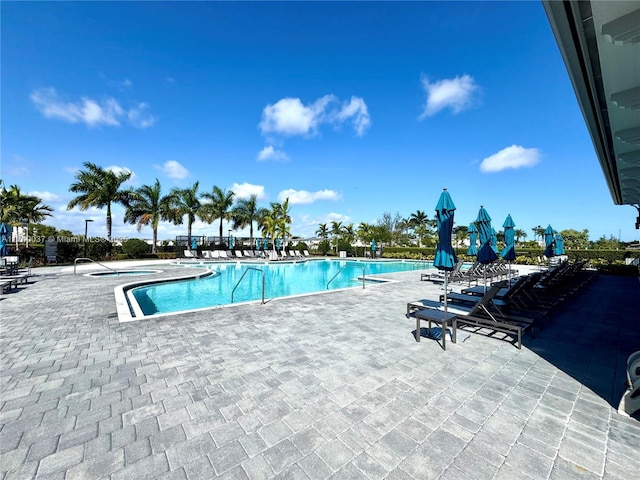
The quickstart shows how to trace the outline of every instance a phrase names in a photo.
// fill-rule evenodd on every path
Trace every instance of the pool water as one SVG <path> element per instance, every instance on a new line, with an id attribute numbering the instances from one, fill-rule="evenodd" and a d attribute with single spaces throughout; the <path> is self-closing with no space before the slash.
<path id="1" fill-rule="evenodd" d="M 420 269 L 431 268 L 431 262 L 400 261 L 388 262 L 319 260 L 306 262 L 279 264 L 275 263 L 252 265 L 239 263 L 213 264 L 207 266 L 215 274 L 201 278 L 141 286 L 130 290 L 134 298 L 145 315 L 182 311 L 230 304 L 233 290 L 233 303 L 262 300 L 262 273 L 253 269 L 257 268 L 264 272 L 265 299 L 362 286 L 363 267 L 366 283 L 379 280 L 366 278 L 371 275 Z M 234 288 L 244 273 L 244 277 L 234 292 Z"/>

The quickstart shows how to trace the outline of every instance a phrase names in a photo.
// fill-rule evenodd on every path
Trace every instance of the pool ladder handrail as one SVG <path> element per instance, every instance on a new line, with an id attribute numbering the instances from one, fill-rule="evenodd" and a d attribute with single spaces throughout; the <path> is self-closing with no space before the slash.
<path id="1" fill-rule="evenodd" d="M 244 270 L 244 271 L 240 278 L 234 287 L 231 294 L 231 303 L 233 303 L 234 299 L 234 293 L 237 288 L 244 277 L 248 272 L 250 270 L 254 270 L 260 272 L 262 275 L 262 299 L 261 304 L 265 304 L 265 298 L 264 294 L 265 290 L 265 274 L 263 270 L 258 268 L 253 267 L 249 267 Z"/>
<path id="2" fill-rule="evenodd" d="M 80 260 L 87 260 L 97 264 L 113 272 L 118 276 L 119 276 L 119 272 L 99 262 L 87 257 L 79 257 L 74 259 L 74 275 L 76 275 L 76 270 L 77 262 Z"/>
<path id="3" fill-rule="evenodd" d="M 351 265 L 347 264 L 346 264 L 330 279 L 326 286 L 326 289 L 329 289 L 329 284 L 343 271 L 349 266 Z M 363 263 L 362 267 L 363 273 L 362 272 L 362 276 L 363 290 L 365 287 L 365 266 Z"/>

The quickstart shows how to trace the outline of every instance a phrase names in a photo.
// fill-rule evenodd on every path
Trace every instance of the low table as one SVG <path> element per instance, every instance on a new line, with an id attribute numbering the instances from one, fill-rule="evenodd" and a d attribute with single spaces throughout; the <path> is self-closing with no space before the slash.
<path id="1" fill-rule="evenodd" d="M 456 343 L 457 318 L 455 314 L 433 309 L 427 308 L 415 311 L 411 314 L 416 317 L 416 332 L 415 336 L 417 342 L 420 342 L 420 324 L 421 320 L 427 320 L 429 323 L 429 328 L 431 328 L 431 322 L 439 323 L 442 327 L 442 345 L 444 350 L 446 350 L 446 330 L 447 326 L 451 325 L 453 330 L 452 337 L 452 342 Z"/>

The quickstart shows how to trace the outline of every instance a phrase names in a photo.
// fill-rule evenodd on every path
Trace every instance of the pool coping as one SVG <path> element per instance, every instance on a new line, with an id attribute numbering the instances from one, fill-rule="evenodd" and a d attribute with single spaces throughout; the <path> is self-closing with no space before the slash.
<path id="1" fill-rule="evenodd" d="M 210 276 L 217 273 L 207 269 L 202 272 L 193 272 L 186 275 L 133 281 L 114 287 L 114 294 L 118 319 L 120 323 L 133 322 L 210 310 L 243 305 L 262 304 L 261 300 L 255 300 L 203 307 L 178 311 L 146 315 L 142 311 L 131 292 L 135 288 L 149 285 L 187 280 L 191 280 Z M 365 280 L 370 279 L 370 287 L 394 283 L 399 280 L 384 277 L 396 272 L 386 272 L 388 273 L 371 274 L 365 275 Z M 360 287 L 349 287 L 297 294 L 280 297 L 269 298 L 265 303 L 277 300 L 301 297 L 349 290 Z M 231 264 L 227 261 L 198 261 L 186 263 L 177 262 L 172 265 L 189 268 L 197 268 L 202 265 L 215 264 Z M 356 263 L 377 263 L 377 260 L 360 260 L 332 259 L 336 261 L 350 261 Z M 239 262 L 232 263 L 243 263 L 247 265 L 268 264 L 272 262 Z M 282 261 L 277 264 L 292 263 L 303 263 L 299 261 Z M 402 263 L 408 263 L 413 261 L 402 259 Z M 362 280 L 362 275 L 358 275 L 357 280 Z M 400 260 L 392 260 L 396 263 Z M 133 316 L 131 310 L 135 311 Z"/>

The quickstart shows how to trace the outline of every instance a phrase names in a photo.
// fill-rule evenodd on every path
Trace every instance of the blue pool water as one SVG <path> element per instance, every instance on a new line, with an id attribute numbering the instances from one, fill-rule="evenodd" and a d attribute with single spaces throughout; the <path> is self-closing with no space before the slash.
<path id="1" fill-rule="evenodd" d="M 230 304 L 233 290 L 244 272 L 251 268 L 257 268 L 264 272 L 265 299 L 289 296 L 350 287 L 362 287 L 363 266 L 365 278 L 371 275 L 419 269 L 431 268 L 431 263 L 407 261 L 387 262 L 368 262 L 324 260 L 296 263 L 244 264 L 240 263 L 212 264 L 207 267 L 215 274 L 197 279 L 162 283 L 134 288 L 131 292 L 145 315 L 182 311 Z M 233 293 L 233 303 L 260 300 L 262 296 L 262 273 L 251 269 L 245 275 L 242 281 Z M 375 279 L 365 279 L 368 283 Z"/>

